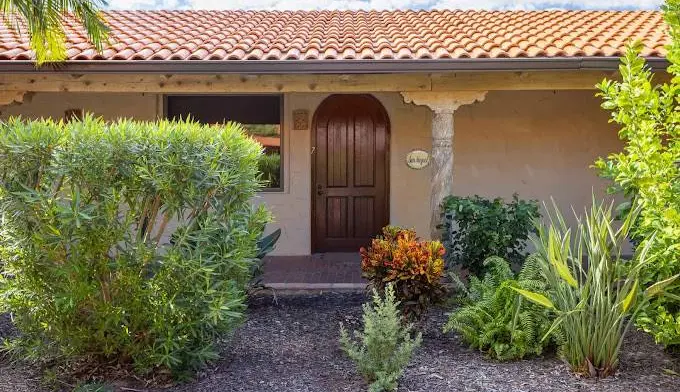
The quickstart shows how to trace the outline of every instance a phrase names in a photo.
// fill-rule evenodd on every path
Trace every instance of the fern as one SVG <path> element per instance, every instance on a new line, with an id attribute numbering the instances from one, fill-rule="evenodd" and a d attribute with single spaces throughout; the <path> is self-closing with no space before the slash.
<path id="1" fill-rule="evenodd" d="M 542 293 L 545 289 L 545 284 L 541 278 L 540 268 L 534 255 L 529 256 L 518 274 L 513 273 L 507 261 L 499 257 L 491 257 L 485 260 L 484 265 L 487 272 L 482 279 L 471 276 L 462 307 L 450 315 L 444 327 L 445 332 L 454 331 L 460 334 L 464 341 L 473 348 L 477 349 L 498 360 L 505 361 L 541 354 L 546 347 L 561 340 L 559 333 L 551 332 L 550 336 L 546 337 L 552 322 L 549 311 L 522 298 L 510 288 L 515 287 Z"/>

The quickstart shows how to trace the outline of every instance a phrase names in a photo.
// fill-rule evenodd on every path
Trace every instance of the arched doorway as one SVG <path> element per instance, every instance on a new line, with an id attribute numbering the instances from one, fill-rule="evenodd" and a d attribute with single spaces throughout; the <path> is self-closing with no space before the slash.
<path id="1" fill-rule="evenodd" d="M 315 111 L 312 129 L 312 252 L 358 251 L 359 247 L 368 245 L 372 237 L 379 233 L 381 228 L 389 223 L 389 119 L 383 105 L 374 96 L 359 94 L 340 94 L 328 96 Z"/>

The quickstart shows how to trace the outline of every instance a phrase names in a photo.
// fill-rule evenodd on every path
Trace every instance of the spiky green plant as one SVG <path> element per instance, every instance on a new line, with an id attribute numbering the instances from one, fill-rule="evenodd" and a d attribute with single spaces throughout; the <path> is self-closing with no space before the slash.
<path id="1" fill-rule="evenodd" d="M 444 332 L 455 331 L 473 348 L 478 349 L 493 358 L 501 361 L 519 359 L 533 355 L 540 355 L 547 346 L 560 340 L 558 334 L 551 334 L 550 339 L 542 339 L 548 332 L 552 323 L 549 310 L 524 299 L 511 289 L 515 287 L 541 293 L 545 291 L 545 283 L 542 278 L 537 256 L 530 254 L 518 275 L 512 272 L 508 262 L 499 257 L 491 257 L 484 261 L 484 269 L 487 271 L 482 280 L 472 275 L 469 287 L 465 289 L 464 305 L 452 313 L 444 327 Z"/>
<path id="2" fill-rule="evenodd" d="M 6 25 L 21 33 L 24 27 L 29 35 L 31 48 L 35 51 L 37 64 L 66 60 L 66 38 L 63 26 L 65 18 L 69 12 L 77 21 L 81 22 L 88 37 L 98 51 L 102 49 L 108 38 L 109 29 L 105 23 L 100 10 L 109 3 L 105 0 L 0 0 L 0 8 Z"/>
<path id="3" fill-rule="evenodd" d="M 359 342 L 352 340 L 342 324 L 340 342 L 342 348 L 356 364 L 360 372 L 370 384 L 369 392 L 394 391 L 398 385 L 398 381 L 409 362 L 415 350 L 422 343 L 422 336 L 419 332 L 415 338 L 411 337 L 412 326 L 403 326 L 401 316 L 395 296 L 393 284 L 388 284 L 384 292 L 385 297 L 381 298 L 377 290 L 373 289 L 373 306 L 364 303 L 363 310 L 363 316 L 364 328 L 363 332 L 355 331 L 355 335 Z"/>
<path id="4" fill-rule="evenodd" d="M 539 234 L 534 239 L 542 274 L 547 283 L 547 294 L 519 288 L 513 289 L 528 299 L 556 312 L 557 316 L 552 328 L 559 328 L 565 337 L 561 345 L 561 353 L 574 372 L 590 377 L 606 377 L 616 372 L 619 362 L 619 354 L 624 337 L 636 315 L 648 302 L 650 298 L 660 295 L 677 276 L 644 288 L 640 284 L 641 270 L 649 266 L 653 259 L 649 255 L 650 241 L 644 242 L 637 250 L 633 260 L 627 261 L 621 255 L 632 224 L 638 215 L 640 209 L 633 209 L 618 227 L 612 214 L 612 204 L 598 203 L 593 199 L 592 207 L 582 216 L 577 216 L 576 231 L 569 228 L 557 207 L 548 215 L 550 223 L 539 225 Z"/>

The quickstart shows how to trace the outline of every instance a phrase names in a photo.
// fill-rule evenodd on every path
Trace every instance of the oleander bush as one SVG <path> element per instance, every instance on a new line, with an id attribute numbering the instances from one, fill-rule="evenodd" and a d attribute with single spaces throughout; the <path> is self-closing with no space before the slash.
<path id="1" fill-rule="evenodd" d="M 48 359 L 52 358 L 87 359 L 134 368 L 137 372 L 170 371 L 176 375 L 199 367 L 218 356 L 214 340 L 232 331 L 243 320 L 245 291 L 258 250 L 257 243 L 269 215 L 264 209 L 251 206 L 250 200 L 260 187 L 258 167 L 261 146 L 244 135 L 239 125 L 204 126 L 190 121 L 141 122 L 122 120 L 110 124 L 88 115 L 83 121 L 66 123 L 43 120 L 32 121 L 15 118 L 0 124 L 0 251 L 4 259 L 0 271 L 0 312 L 9 312 L 22 335 L 6 347 L 23 358 Z"/>
<path id="2" fill-rule="evenodd" d="M 444 269 L 444 249 L 441 243 L 437 241 L 422 241 L 416 235 L 415 231 L 393 226 L 388 226 L 383 229 L 382 235 L 372 240 L 371 247 L 360 249 L 361 259 L 362 276 L 368 280 L 373 287 L 383 292 L 388 284 L 393 284 L 397 299 L 399 300 L 405 317 L 409 319 L 420 319 L 430 306 L 443 300 L 446 294 L 442 281 Z"/>
<path id="3" fill-rule="evenodd" d="M 537 202 L 533 200 L 521 200 L 516 193 L 509 203 L 500 198 L 491 200 L 477 196 L 470 197 L 448 196 L 443 202 L 441 208 L 441 222 L 440 227 L 442 238 L 442 242 L 446 250 L 446 255 L 445 259 L 447 268 L 452 269 L 457 266 L 467 269 L 471 274 L 481 277 L 484 273 L 484 261 L 491 256 L 500 257 L 508 261 L 513 265 L 520 265 L 525 259 L 527 255 L 525 249 L 530 233 L 534 232 L 535 227 L 534 222 L 540 215 Z"/>
<path id="4" fill-rule="evenodd" d="M 611 112 L 611 121 L 619 127 L 619 137 L 624 143 L 624 150 L 599 160 L 595 164 L 602 176 L 613 181 L 612 192 L 621 193 L 628 199 L 623 209 L 640 208 L 640 214 L 630 232 L 636 243 L 648 241 L 656 261 L 642 271 L 641 282 L 647 284 L 666 279 L 680 272 L 680 121 L 678 99 L 680 92 L 680 0 L 668 0 L 663 8 L 671 40 L 667 56 L 670 66 L 667 71 L 672 77 L 670 83 L 656 84 L 653 74 L 640 56 L 641 44 L 637 43 L 630 46 L 620 66 L 621 81 L 605 80 L 599 85 L 602 107 Z M 654 336 L 655 340 L 668 348 L 680 349 L 680 287 L 676 287 L 665 296 L 654 298 L 649 307 L 640 312 L 636 320 L 637 325 Z"/>
<path id="5" fill-rule="evenodd" d="M 621 256 L 633 223 L 638 218 L 639 208 L 632 210 L 620 224 L 616 224 L 612 204 L 596 203 L 594 199 L 592 206 L 584 215 L 576 217 L 578 222 L 575 229 L 569 228 L 557 207 L 549 217 L 550 223 L 541 225 L 535 241 L 541 273 L 547 284 L 545 293 L 512 287 L 527 299 L 553 311 L 556 316 L 552 329 L 560 328 L 563 338 L 559 351 L 575 373 L 588 377 L 606 377 L 615 373 L 619 364 L 619 353 L 625 336 L 635 318 L 651 299 L 663 295 L 666 289 L 673 283 L 677 276 L 649 285 L 642 282 L 643 271 L 653 266 L 655 261 L 650 252 L 651 242 L 647 241 L 638 247 L 632 261 Z"/>
<path id="6" fill-rule="evenodd" d="M 506 260 L 495 256 L 488 258 L 484 263 L 486 273 L 482 279 L 475 276 L 470 277 L 469 287 L 464 287 L 464 295 L 461 307 L 450 314 L 448 321 L 444 327 L 444 332 L 454 331 L 460 334 L 464 341 L 472 347 L 483 352 L 492 358 L 502 361 L 518 359 L 542 354 L 545 348 L 559 344 L 561 337 L 558 331 L 549 331 L 554 318 L 549 310 L 523 298 L 512 288 L 519 288 L 539 293 L 545 293 L 546 284 L 542 277 L 536 255 L 529 255 L 520 272 L 515 274 Z"/>
<path id="7" fill-rule="evenodd" d="M 393 284 L 388 284 L 384 291 L 384 298 L 380 296 L 377 290 L 373 289 L 373 305 L 363 304 L 363 318 L 364 328 L 363 332 L 355 331 L 354 335 L 356 339 L 352 339 L 342 325 L 340 341 L 342 349 L 356 364 L 360 373 L 370 383 L 369 392 L 394 391 L 398 385 L 398 381 L 416 349 L 420 346 L 422 339 L 421 333 L 417 333 L 413 339 L 411 335 L 413 327 L 409 325 L 403 326 Z"/>

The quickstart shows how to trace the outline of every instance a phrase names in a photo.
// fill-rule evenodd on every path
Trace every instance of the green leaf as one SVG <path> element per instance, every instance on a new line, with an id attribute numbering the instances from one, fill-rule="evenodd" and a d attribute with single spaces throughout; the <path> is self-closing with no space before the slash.
<path id="1" fill-rule="evenodd" d="M 514 287 L 511 287 L 512 289 L 531 301 L 542 306 L 552 309 L 555 309 L 554 305 L 548 298 L 541 294 L 529 291 Z"/>
<path id="2" fill-rule="evenodd" d="M 658 282 L 652 285 L 645 290 L 645 295 L 648 297 L 653 297 L 662 293 L 666 287 L 673 283 L 680 275 L 679 273 L 673 276 L 664 280 Z"/>
<path id="3" fill-rule="evenodd" d="M 628 294 L 624 299 L 622 303 L 622 306 L 623 312 L 627 312 L 633 302 L 635 298 L 639 282 L 636 279 Z"/>

